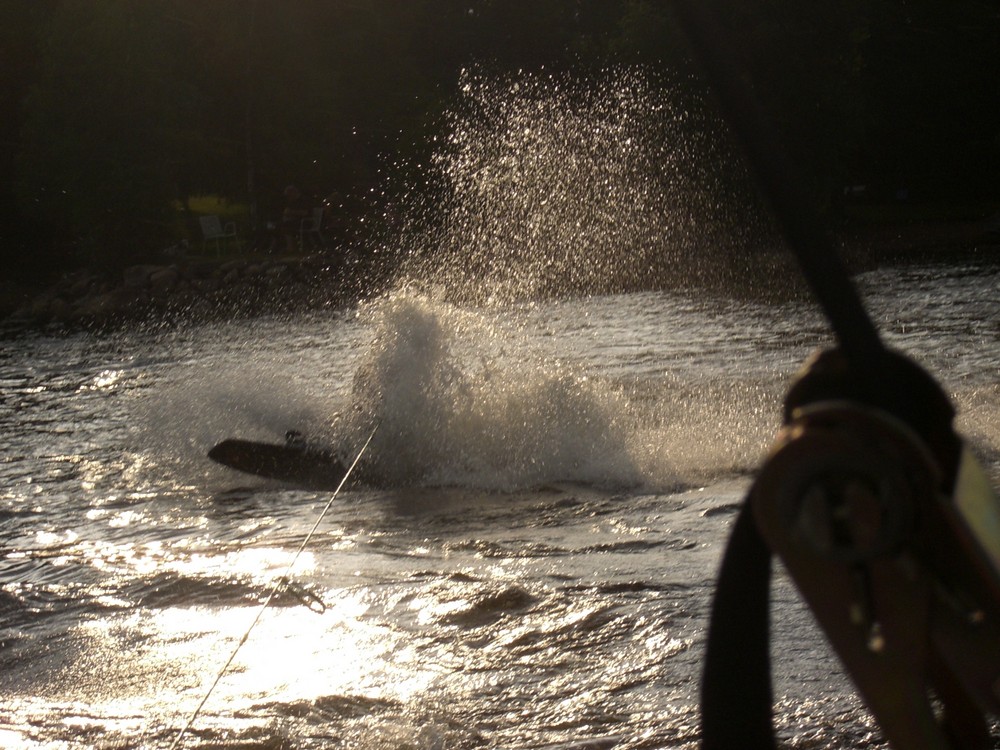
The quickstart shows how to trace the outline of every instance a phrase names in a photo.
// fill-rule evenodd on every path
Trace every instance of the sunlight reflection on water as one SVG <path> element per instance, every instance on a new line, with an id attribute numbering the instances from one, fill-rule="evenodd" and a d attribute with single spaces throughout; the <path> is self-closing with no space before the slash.
<path id="1" fill-rule="evenodd" d="M 340 593 L 321 615 L 302 607 L 276 609 L 264 614 L 213 691 L 206 709 L 216 706 L 230 717 L 263 701 L 268 703 L 306 701 L 337 695 L 363 695 L 373 700 L 407 702 L 424 689 L 441 673 L 423 659 L 419 649 L 405 633 L 365 621 L 370 596 L 363 592 Z M 86 623 L 78 629 L 87 664 L 74 665 L 82 678 L 65 687 L 63 695 L 88 704 L 91 715 L 161 716 L 167 724 L 175 723 L 195 709 L 255 618 L 256 608 L 169 607 L 161 610 L 143 611 L 124 617 Z"/>
<path id="2" fill-rule="evenodd" d="M 757 308 L 682 295 L 644 294 L 559 302 L 499 313 L 427 303 L 427 315 L 445 331 L 456 320 L 455 346 L 427 363 L 483 390 L 472 400 L 511 407 L 467 413 L 503 427 L 492 451 L 480 425 L 454 418 L 453 390 L 407 390 L 407 410 L 431 396 L 447 419 L 428 422 L 412 442 L 422 464 L 444 452 L 447 486 L 351 492 L 336 506 L 291 574 L 301 593 L 282 592 L 243 646 L 194 726 L 190 747 L 386 747 L 530 747 L 614 734 L 627 738 L 624 747 L 688 747 L 697 743 L 696 694 L 706 603 L 726 525 L 746 486 L 746 469 L 775 426 L 781 389 L 797 363 L 825 334 L 801 307 Z M 271 339 L 250 323 L 223 337 L 256 342 L 221 361 L 219 340 L 206 336 L 198 352 L 179 351 L 171 368 L 161 358 L 143 398 L 163 401 L 152 408 L 119 380 L 105 383 L 115 400 L 77 387 L 123 367 L 101 365 L 34 405 L 26 418 L 9 409 L 14 459 L 0 466 L 6 552 L 0 594 L 12 620 L 0 625 L 4 712 L 0 717 L 0 747 L 70 750 L 97 747 L 167 747 L 222 669 L 327 498 L 317 493 L 263 486 L 207 466 L 201 443 L 231 433 L 269 438 L 273 415 L 290 420 L 285 392 L 247 392 L 242 407 L 226 397 L 248 360 L 297 348 L 300 334 L 315 347 L 314 359 L 353 363 L 336 326 L 301 320 Z M 783 734 L 817 748 L 872 747 L 857 701 L 836 676 L 794 591 L 780 597 L 781 631 L 776 633 L 776 694 Z M 983 326 L 950 322 L 957 307 L 944 305 L 922 351 L 960 391 L 963 418 L 997 459 L 995 342 L 980 346 Z M 580 420 L 580 405 L 627 406 L 625 438 L 656 466 L 682 467 L 664 483 L 653 470 L 643 474 L 653 486 L 594 488 L 585 444 L 608 433 Z M 445 443 L 503 467 L 509 444 L 529 444 L 542 433 L 556 446 L 583 445 L 565 461 L 571 483 L 551 472 L 525 490 L 461 485 L 469 467 L 439 447 Z M 582 383 L 564 401 L 534 393 L 548 383 Z M 200 355 L 213 356 L 213 380 L 193 372 Z M 901 292 L 884 313 L 910 315 Z M 485 335 L 496 318 L 510 332 L 499 339 Z M 351 394 L 351 368 L 332 388 Z M 323 599 L 322 614 L 307 609 L 307 596 Z M 405 350 L 399 373 L 411 373 L 414 361 Z M 306 390 L 323 391 L 328 382 L 317 375 Z M 985 275 L 969 304 L 996 280 Z M 975 324 L 978 305 L 958 315 Z M 378 382 L 390 397 L 399 381 Z"/>

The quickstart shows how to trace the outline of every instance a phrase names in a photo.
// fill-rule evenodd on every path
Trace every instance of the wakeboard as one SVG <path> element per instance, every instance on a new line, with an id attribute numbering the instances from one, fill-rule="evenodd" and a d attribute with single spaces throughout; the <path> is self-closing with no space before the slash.
<path id="1" fill-rule="evenodd" d="M 296 440 L 290 440 L 284 444 L 266 443 L 234 438 L 217 443 L 207 454 L 211 460 L 238 471 L 308 489 L 325 490 L 335 490 L 340 485 L 347 471 L 345 466 L 333 452 Z"/>

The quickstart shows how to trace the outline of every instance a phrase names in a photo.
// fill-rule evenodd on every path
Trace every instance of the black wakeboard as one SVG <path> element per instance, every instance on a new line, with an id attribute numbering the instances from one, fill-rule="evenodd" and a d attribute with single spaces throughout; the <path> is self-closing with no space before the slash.
<path id="1" fill-rule="evenodd" d="M 218 443 L 208 453 L 209 459 L 235 470 L 309 489 L 334 490 L 340 485 L 347 471 L 345 466 L 332 452 L 297 442 L 289 442 L 285 444 L 275 444 L 232 438 Z"/>

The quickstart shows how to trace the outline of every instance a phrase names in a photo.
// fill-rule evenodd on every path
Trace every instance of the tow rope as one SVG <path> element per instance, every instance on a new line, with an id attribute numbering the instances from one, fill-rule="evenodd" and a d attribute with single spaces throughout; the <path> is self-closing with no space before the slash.
<path id="1" fill-rule="evenodd" d="M 281 591 L 288 591 L 314 612 L 322 613 L 325 607 L 319 598 L 291 581 L 291 573 L 301 555 L 306 548 L 372 441 L 381 423 L 377 422 L 363 445 L 349 466 L 340 482 L 292 557 L 284 572 L 271 587 L 267 596 L 226 661 L 219 670 L 210 686 L 170 746 L 170 750 L 176 750 L 197 719 L 214 691 L 274 599 Z"/>

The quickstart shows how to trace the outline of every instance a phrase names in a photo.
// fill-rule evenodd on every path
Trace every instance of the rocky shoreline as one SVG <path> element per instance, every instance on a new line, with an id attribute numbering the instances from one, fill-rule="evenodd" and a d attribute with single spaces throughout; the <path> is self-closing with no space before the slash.
<path id="1" fill-rule="evenodd" d="M 249 258 L 227 260 L 183 259 L 166 265 L 144 264 L 126 268 L 119 276 L 83 270 L 71 273 L 43 292 L 8 302 L 12 309 L 5 322 L 7 328 L 98 328 L 147 321 L 225 318 L 348 305 L 373 287 L 371 276 L 356 259 L 320 253 L 301 257 Z M 363 276 L 367 290 L 362 290 L 359 282 Z"/>
<path id="2" fill-rule="evenodd" d="M 98 329 L 135 323 L 217 319 L 346 306 L 385 290 L 392 262 L 351 253 L 323 253 L 301 256 L 218 259 L 183 257 L 166 264 L 143 264 L 130 267 L 118 274 L 78 271 L 65 275 L 60 281 L 43 291 L 0 287 L 0 327 L 5 331 L 57 328 L 72 329 Z M 838 239 L 842 254 L 855 271 L 880 265 L 975 256 L 1000 261 L 1000 221 L 987 226 L 982 222 L 949 222 L 870 227 L 841 234 Z M 773 269 L 763 272 L 772 280 L 776 275 Z M 784 273 L 796 274 L 790 266 Z"/>

